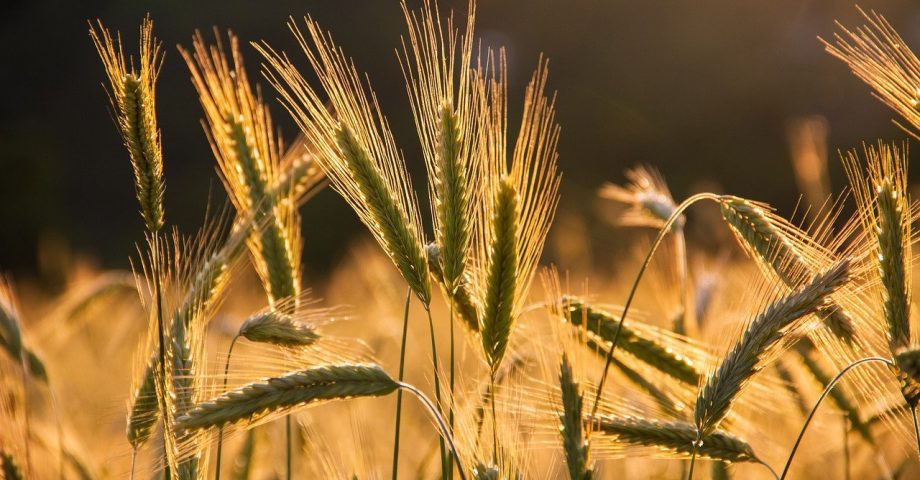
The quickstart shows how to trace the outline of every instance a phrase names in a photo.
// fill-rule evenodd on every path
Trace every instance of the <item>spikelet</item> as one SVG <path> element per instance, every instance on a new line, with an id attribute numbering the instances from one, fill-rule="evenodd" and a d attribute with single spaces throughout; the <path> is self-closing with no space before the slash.
<path id="1" fill-rule="evenodd" d="M 281 165 L 280 140 L 275 140 L 271 115 L 257 92 L 253 93 L 245 68 L 237 37 L 229 33 L 231 64 L 223 48 L 219 35 L 215 31 L 216 45 L 208 47 L 200 33 L 193 38 L 193 52 L 180 50 L 190 70 L 206 116 L 212 148 L 217 159 L 224 185 L 239 214 L 252 216 L 254 222 L 265 222 L 264 228 L 254 231 L 248 241 L 254 264 L 264 284 L 270 304 L 274 305 L 286 298 L 297 298 L 300 291 L 300 220 L 294 203 L 285 198 L 277 199 L 267 195 L 271 185 L 278 184 Z M 296 303 L 286 302 L 290 308 L 296 308 Z"/>
<path id="2" fill-rule="evenodd" d="M 661 454 L 679 458 L 690 458 L 696 444 L 696 456 L 726 462 L 755 462 L 759 461 L 752 448 L 747 442 L 728 432 L 718 430 L 712 431 L 706 439 L 698 443 L 696 426 L 690 422 L 656 420 L 633 416 L 620 416 L 598 415 L 591 419 L 596 430 L 595 442 L 612 441 L 634 447 L 652 447 Z"/>
<path id="3" fill-rule="evenodd" d="M 839 33 L 834 33 L 834 44 L 823 40 L 827 52 L 845 62 L 856 76 L 862 80 L 874 90 L 874 95 L 905 119 L 915 130 L 904 129 L 915 136 L 920 128 L 920 112 L 917 107 L 920 103 L 920 61 L 898 33 L 884 17 L 873 11 L 868 12 L 858 9 L 867 23 L 851 31 L 838 23 Z"/>
<path id="4" fill-rule="evenodd" d="M 429 305 L 431 298 L 424 239 L 416 200 L 401 156 L 373 93 L 362 81 L 353 64 L 312 19 L 306 18 L 307 36 L 291 21 L 289 26 L 319 78 L 322 93 L 328 96 L 329 108 L 319 94 L 301 75 L 287 57 L 274 51 L 266 43 L 257 47 L 267 59 L 269 81 L 279 92 L 281 99 L 316 152 L 316 159 L 336 189 L 352 207 L 390 258 L 423 304 Z"/>
<path id="5" fill-rule="evenodd" d="M 164 190 L 162 150 L 155 109 L 155 85 L 163 59 L 159 44 L 152 35 L 153 22 L 147 16 L 140 27 L 140 49 L 137 69 L 132 61 L 128 66 L 123 55 L 120 35 L 113 41 L 111 33 L 98 21 L 98 29 L 91 25 L 89 32 L 105 68 L 109 81 L 109 94 L 116 122 L 131 159 L 135 180 L 136 193 L 143 219 L 149 232 L 157 232 L 162 228 L 164 220 L 163 195 Z"/>
<path id="6" fill-rule="evenodd" d="M 620 219 L 620 224 L 628 226 L 642 226 L 658 228 L 662 227 L 675 211 L 677 207 L 665 182 L 658 170 L 648 166 L 640 166 L 626 171 L 625 175 L 630 182 L 628 186 L 624 187 L 611 183 L 605 183 L 600 189 L 598 193 L 600 197 L 627 204 L 631 207 Z M 686 218 L 682 215 L 674 222 L 672 229 L 682 228 Z"/>
<path id="7" fill-rule="evenodd" d="M 482 97 L 474 94 L 471 66 L 475 4 L 471 2 L 465 31 L 461 36 L 454 26 L 452 14 L 444 27 L 437 6 L 426 0 L 419 12 L 410 11 L 403 1 L 402 6 L 408 29 L 408 39 L 403 40 L 403 54 L 399 57 L 407 84 L 410 103 L 426 163 L 436 244 L 440 250 L 442 278 L 445 290 L 450 294 L 463 283 L 472 238 L 473 220 L 472 207 L 477 199 L 476 182 L 480 167 L 477 163 L 480 159 L 476 152 L 479 121 L 477 100 Z"/>
<path id="8" fill-rule="evenodd" d="M 848 281 L 850 262 L 844 260 L 814 277 L 808 284 L 772 302 L 749 323 L 742 336 L 725 356 L 720 366 L 713 372 L 709 374 L 699 392 L 694 417 L 700 440 L 704 439 L 715 430 L 727 415 L 736 399 L 753 378 L 782 348 L 792 333 L 803 325 L 803 320 L 826 304 L 828 296 Z"/>
<path id="9" fill-rule="evenodd" d="M 790 289 L 796 288 L 814 272 L 813 261 L 805 254 L 818 256 L 822 254 L 819 246 L 809 239 L 808 235 L 772 213 L 767 206 L 741 198 L 732 196 L 721 196 L 720 201 L 722 216 L 747 252 L 762 265 L 766 266 Z M 817 314 L 836 337 L 850 344 L 855 341 L 855 329 L 852 318 L 848 312 L 838 304 L 831 303 L 820 308 Z"/>
<path id="10" fill-rule="evenodd" d="M 559 176 L 556 166 L 559 125 L 555 122 L 554 101 L 544 95 L 547 73 L 547 62 L 541 61 L 526 90 L 521 127 L 511 159 L 510 173 L 506 153 L 506 84 L 503 59 L 499 62 L 498 79 L 481 80 L 480 93 L 488 96 L 488 120 L 480 137 L 486 164 L 483 182 L 486 192 L 477 218 L 474 242 L 477 259 L 474 263 L 473 283 L 477 298 L 482 299 L 483 308 L 479 331 L 486 361 L 494 372 L 504 355 L 514 322 L 520 314 L 528 293 L 558 201 Z"/>
<path id="11" fill-rule="evenodd" d="M 199 404 L 177 420 L 179 428 L 186 430 L 199 430 L 247 421 L 252 422 L 278 412 L 285 412 L 320 401 L 386 395 L 396 390 L 400 385 L 378 366 L 370 364 L 344 364 L 314 367 L 246 385 Z"/>
<path id="12" fill-rule="evenodd" d="M 561 426 L 560 430 L 563 441 L 563 447 L 571 480 L 590 480 L 593 476 L 589 455 L 589 444 L 583 418 L 583 397 L 578 384 L 574 379 L 572 369 L 567 357 L 564 353 L 560 365 L 559 381 L 563 411 L 559 418 Z"/>

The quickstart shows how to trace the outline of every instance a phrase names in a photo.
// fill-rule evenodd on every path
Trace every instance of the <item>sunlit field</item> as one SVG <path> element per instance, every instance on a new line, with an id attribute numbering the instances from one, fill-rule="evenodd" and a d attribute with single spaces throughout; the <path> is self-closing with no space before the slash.
<path id="1" fill-rule="evenodd" d="M 692 159 L 675 171 L 627 161 L 617 179 L 596 178 L 590 189 L 609 242 L 589 248 L 588 218 L 559 207 L 566 194 L 565 124 L 559 117 L 569 92 L 554 87 L 555 59 L 541 54 L 519 75 L 524 59 L 479 34 L 476 2 L 458 9 L 426 0 L 389 6 L 404 17 L 401 39 L 394 39 L 391 74 L 369 71 L 338 42 L 356 33 L 344 27 L 330 31 L 308 14 L 288 19 L 291 49 L 222 28 L 188 32 L 188 41 L 175 46 L 159 40 L 155 14 L 126 25 L 93 18 L 79 39 L 97 58 L 99 89 L 86 93 L 111 112 L 111 128 L 94 133 L 123 142 L 121 154 L 104 160 L 136 194 L 110 200 L 136 209 L 134 253 L 112 269 L 86 256 L 57 254 L 53 244 L 38 247 L 41 268 L 65 272 L 61 289 L 46 288 L 32 274 L 0 276 L 0 465 L 3 479 L 595 479 L 788 478 L 903 479 L 920 477 L 920 326 L 912 302 L 914 223 L 920 215 L 908 169 L 912 141 L 920 132 L 920 44 L 902 37 L 881 11 L 858 10 L 857 24 L 826 22 L 835 34 L 812 39 L 834 63 L 839 82 L 855 84 L 889 108 L 896 134 L 855 144 L 832 145 L 826 117 L 801 116 L 785 124 L 791 162 L 777 158 L 775 167 L 794 171 L 795 209 L 785 213 L 707 182 L 678 197 L 667 182 L 693 173 Z M 202 142 L 208 142 L 218 178 L 201 212 L 198 228 L 182 228 L 170 219 L 189 207 L 176 200 L 171 170 L 185 160 L 169 155 L 171 128 L 157 102 L 166 62 L 181 66 L 198 101 Z M 338 231 L 336 224 L 305 221 L 323 196 L 336 200 L 363 228 L 357 236 Z M 325 277 L 306 272 L 319 237 L 335 245 L 340 259 Z M 380 78 L 405 88 L 401 102 L 380 102 L 373 85 Z M 409 125 L 391 125 L 392 112 L 408 112 Z M 113 238 L 97 250 L 124 250 Z M 740 183 L 761 185 L 764 179 L 742 175 Z"/>

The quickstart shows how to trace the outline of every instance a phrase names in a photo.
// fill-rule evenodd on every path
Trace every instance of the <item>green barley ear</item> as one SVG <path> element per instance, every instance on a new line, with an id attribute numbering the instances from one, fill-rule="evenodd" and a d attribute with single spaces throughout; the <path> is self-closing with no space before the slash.
<path id="1" fill-rule="evenodd" d="M 722 216 L 749 255 L 768 268 L 790 289 L 795 288 L 812 273 L 813 269 L 802 250 L 805 245 L 799 240 L 805 240 L 806 234 L 787 222 L 773 214 L 767 206 L 741 198 L 732 196 L 722 196 L 720 200 Z M 855 340 L 855 331 L 850 314 L 838 304 L 830 303 L 818 310 L 817 314 L 834 335 L 848 343 L 852 344 Z"/>
<path id="2" fill-rule="evenodd" d="M 479 319 L 481 315 L 481 304 L 476 298 L 471 288 L 471 278 L 465 273 L 459 284 L 453 289 L 452 293 L 448 293 L 456 311 L 463 323 L 470 331 L 475 333 L 479 331 Z M 444 285 L 445 283 L 441 266 L 441 261 L 440 250 L 437 245 L 433 243 L 429 243 L 426 247 L 429 271 L 438 283 Z"/>
<path id="3" fill-rule="evenodd" d="M 430 301 L 430 284 L 427 273 L 427 262 L 424 249 L 420 242 L 421 236 L 415 232 L 407 218 L 404 209 L 395 201 L 387 182 L 370 158 L 367 151 L 360 145 L 357 138 L 351 130 L 344 126 L 336 132 L 335 137 L 343 158 L 347 162 L 350 173 L 361 196 L 366 202 L 370 224 L 384 245 L 398 269 L 416 294 L 426 306 Z"/>
<path id="4" fill-rule="evenodd" d="M 155 370 L 157 369 L 158 356 L 151 355 L 145 367 L 144 373 L 140 378 L 140 384 L 131 390 L 132 396 L 129 403 L 126 433 L 129 443 L 135 451 L 145 444 L 152 434 L 159 416 Z"/>
<path id="5" fill-rule="evenodd" d="M 559 379 L 563 411 L 559 418 L 561 425 L 560 429 L 563 440 L 563 447 L 571 480 L 590 480 L 593 476 L 589 458 L 589 445 L 582 414 L 583 397 L 578 384 L 575 380 L 567 356 L 563 354 L 560 369 Z"/>
<path id="6" fill-rule="evenodd" d="M 509 170 L 506 146 L 506 89 L 503 57 L 495 79 L 480 79 L 479 91 L 488 98 L 482 102 L 488 109 L 481 126 L 479 150 L 484 157 L 482 184 L 484 198 L 476 211 L 474 242 L 476 257 L 472 275 L 474 291 L 483 304 L 479 330 L 486 361 L 494 371 L 501 362 L 515 321 L 523 309 L 558 201 L 559 175 L 556 162 L 559 127 L 555 120 L 554 99 L 544 94 L 548 72 L 546 61 L 541 61 L 526 89 L 521 127 L 511 157 Z"/>
<path id="7" fill-rule="evenodd" d="M 268 194 L 272 186 L 280 182 L 283 168 L 280 141 L 276 137 L 270 113 L 257 89 L 253 91 L 247 75 L 237 37 L 229 33 L 231 63 L 217 34 L 216 46 L 207 46 L 201 33 L 194 35 L 192 52 L 179 48 L 188 66 L 206 116 L 209 136 L 225 188 L 239 214 L 252 216 L 254 222 L 266 226 L 254 230 L 248 241 L 254 264 L 262 280 L 271 305 L 275 306 L 286 299 L 294 299 L 283 304 L 291 314 L 296 308 L 300 290 L 300 219 L 294 203 L 285 194 L 281 199 Z"/>
<path id="8" fill-rule="evenodd" d="M 688 385 L 697 386 L 703 375 L 695 363 L 685 354 L 633 327 L 639 326 L 638 322 L 628 321 L 621 325 L 621 320 L 612 314 L 572 297 L 562 297 L 560 304 L 564 307 L 563 318 L 573 326 L 585 328 L 595 342 L 606 346 L 601 350 L 606 352 L 619 327 L 620 332 L 617 348 L 621 348 L 642 362 Z"/>
<path id="9" fill-rule="evenodd" d="M 312 326 L 297 321 L 289 315 L 274 311 L 269 311 L 251 317 L 244 322 L 237 334 L 253 342 L 267 343 L 290 348 L 308 346 L 313 344 L 319 339 L 319 335 Z"/>
<path id="10" fill-rule="evenodd" d="M 518 231 L 518 200 L 516 191 L 510 181 L 506 178 L 501 183 L 495 198 L 491 226 L 493 234 L 488 263 L 488 276 L 485 284 L 484 309 L 480 324 L 481 340 L 487 362 L 494 371 L 500 363 L 507 347 L 514 315 L 518 277 L 517 239 Z"/>
<path id="11" fill-rule="evenodd" d="M 298 407 L 324 401 L 357 397 L 382 396 L 394 392 L 400 385 L 377 365 L 354 364 L 350 365 L 334 365 L 314 367 L 277 377 L 248 384 L 199 404 L 177 419 L 179 429 L 194 431 L 247 421 L 253 422 L 279 412 L 286 412 Z"/>
<path id="12" fill-rule="evenodd" d="M 920 126 L 920 112 L 917 107 L 920 102 L 920 61 L 903 39 L 884 17 L 873 11 L 867 13 L 857 7 L 867 23 L 851 31 L 838 23 L 839 32 L 834 34 L 834 45 L 822 39 L 827 52 L 841 60 L 849 66 L 852 72 L 875 91 L 875 96 L 904 118 L 916 130 L 904 130 L 916 137 Z"/>
<path id="13" fill-rule="evenodd" d="M 3 473 L 0 477 L 6 480 L 22 480 L 25 478 L 19 465 L 10 453 L 4 450 L 0 450 L 0 473 Z"/>
<path id="14" fill-rule="evenodd" d="M 149 232 L 159 232 L 164 222 L 163 194 L 164 190 L 162 151 L 155 106 L 155 85 L 163 59 L 159 44 L 152 35 L 153 21 L 147 16 L 140 27 L 140 51 L 136 68 L 133 60 L 127 65 L 122 49 L 120 34 L 113 40 L 110 32 L 98 21 L 98 28 L 91 25 L 89 32 L 105 68 L 109 81 L 109 93 L 117 125 L 132 162 L 135 179 L 136 194 L 140 205 L 141 214 Z"/>
<path id="15" fill-rule="evenodd" d="M 461 285 L 468 261 L 473 225 L 472 205 L 476 198 L 475 182 L 479 171 L 477 148 L 478 108 L 470 69 L 472 62 L 473 26 L 475 22 L 475 4 L 471 4 L 465 31 L 462 36 L 454 25 L 453 16 L 442 22 L 437 6 L 425 0 L 420 12 L 411 12 L 403 1 L 402 6 L 408 29 L 408 38 L 403 41 L 403 51 L 400 60 L 406 80 L 409 99 L 427 168 L 435 239 L 441 252 L 442 276 L 448 295 Z"/>
<path id="16" fill-rule="evenodd" d="M 910 202 L 907 192 L 907 156 L 906 145 L 902 148 L 880 142 L 877 146 L 864 147 L 867 175 L 863 173 L 857 152 L 850 152 L 843 161 L 850 178 L 864 230 L 873 236 L 870 248 L 877 263 L 876 268 L 881 284 L 887 335 L 890 348 L 894 354 L 910 346 L 911 342 L 909 318 L 911 285 L 910 272 L 911 247 Z"/>
<path id="17" fill-rule="evenodd" d="M 698 394 L 694 418 L 700 437 L 703 441 L 716 429 L 729 413 L 733 403 L 758 372 L 787 345 L 796 330 L 804 324 L 803 320 L 827 304 L 828 297 L 849 280 L 850 261 L 844 260 L 816 276 L 808 283 L 796 290 L 772 302 L 749 323 L 741 337 L 728 352 L 717 369 L 708 375 Z"/>
<path id="18" fill-rule="evenodd" d="M 47 384 L 48 380 L 47 372 L 44 363 L 38 355 L 24 343 L 20 319 L 17 311 L 11 286 L 0 276 L 0 350 L 5 351 L 13 363 L 28 371 L 30 376 Z"/>
<path id="19" fill-rule="evenodd" d="M 750 462 L 759 462 L 751 446 L 745 441 L 725 431 L 713 431 L 704 441 L 697 443 L 697 432 L 695 424 L 679 421 L 663 421 L 632 416 L 597 415 L 592 420 L 597 435 L 595 439 L 601 446 L 606 439 L 630 447 L 653 447 L 659 450 L 659 455 L 681 458 L 689 458 L 693 452 L 696 443 L 696 455 L 703 458 L 733 463 Z"/>
<path id="20" fill-rule="evenodd" d="M 306 20 L 307 36 L 292 22 L 290 27 L 317 75 L 321 88 L 316 89 L 307 82 L 287 57 L 274 51 L 264 43 L 256 47 L 267 58 L 266 74 L 270 82 L 278 91 L 282 101 L 306 137 L 307 143 L 315 148 L 317 162 L 325 172 L 332 185 L 352 207 L 393 262 L 414 292 L 425 305 L 430 304 L 431 297 L 424 238 L 416 199 L 401 155 L 372 90 L 365 83 L 352 63 L 312 18 Z"/>

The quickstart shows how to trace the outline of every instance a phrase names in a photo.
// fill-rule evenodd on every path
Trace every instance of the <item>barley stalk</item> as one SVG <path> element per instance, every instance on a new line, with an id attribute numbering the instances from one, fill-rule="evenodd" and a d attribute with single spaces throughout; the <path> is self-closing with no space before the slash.
<path id="1" fill-rule="evenodd" d="M 742 336 L 726 355 L 718 368 L 708 376 L 698 395 L 695 412 L 695 421 L 701 439 L 705 440 L 719 425 L 728 414 L 736 398 L 768 359 L 780 349 L 783 343 L 802 324 L 800 320 L 815 312 L 826 303 L 828 296 L 848 281 L 850 265 L 849 261 L 844 260 L 814 277 L 809 283 L 771 303 L 748 324 Z"/>

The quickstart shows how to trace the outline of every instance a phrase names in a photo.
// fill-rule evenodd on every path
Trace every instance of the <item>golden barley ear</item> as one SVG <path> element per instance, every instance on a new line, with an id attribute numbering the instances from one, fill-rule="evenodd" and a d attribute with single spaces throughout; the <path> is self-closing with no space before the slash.
<path id="1" fill-rule="evenodd" d="M 468 261 L 473 224 L 472 206 L 477 199 L 476 183 L 480 167 L 477 153 L 478 103 L 479 96 L 474 95 L 471 67 L 475 4 L 470 3 L 465 32 L 461 35 L 455 27 L 453 14 L 443 23 L 436 4 L 426 0 L 420 11 L 410 11 L 403 1 L 402 6 L 408 29 L 408 39 L 403 39 L 403 50 L 400 61 L 407 84 L 408 94 L 426 165 L 436 243 L 440 251 L 442 283 L 449 295 L 464 282 L 465 267 Z"/>
<path id="2" fill-rule="evenodd" d="M 856 76 L 862 80 L 874 90 L 873 95 L 903 117 L 914 129 L 903 128 L 916 138 L 920 129 L 920 61 L 900 35 L 883 16 L 873 11 L 866 12 L 857 7 L 867 23 L 851 31 L 838 22 L 839 32 L 834 34 L 834 44 L 822 39 L 827 52 L 845 62 Z"/>
<path id="3" fill-rule="evenodd" d="M 844 159 L 844 165 L 850 180 L 863 229 L 873 237 L 867 246 L 873 255 L 867 255 L 875 264 L 875 270 L 880 281 L 887 337 L 892 354 L 911 346 L 910 322 L 911 292 L 910 266 L 911 258 L 911 207 L 907 189 L 907 146 L 900 147 L 880 142 L 873 146 L 864 146 L 862 155 L 866 164 L 864 169 L 858 152 L 849 152 Z"/>
<path id="4" fill-rule="evenodd" d="M 850 262 L 845 259 L 829 269 L 814 276 L 808 283 L 772 302 L 750 321 L 742 335 L 725 356 L 716 370 L 709 374 L 699 391 L 694 416 L 700 439 L 704 439 L 718 427 L 728 414 L 735 400 L 763 367 L 788 345 L 796 330 L 804 326 L 804 320 L 827 304 L 829 296 L 849 280 Z"/>
<path id="5" fill-rule="evenodd" d="M 237 37 L 229 32 L 230 58 L 226 54 L 219 35 L 215 30 L 216 44 L 208 47 L 199 31 L 194 37 L 192 52 L 179 48 L 188 66 L 205 112 L 208 136 L 220 169 L 221 177 L 229 196 L 240 215 L 250 215 L 255 223 L 265 223 L 264 227 L 254 230 L 248 241 L 254 264 L 262 280 L 271 305 L 275 305 L 285 299 L 297 299 L 301 290 L 300 279 L 300 219 L 294 202 L 286 195 L 280 198 L 269 195 L 271 188 L 281 180 L 282 169 L 280 140 L 275 137 L 271 116 L 258 91 L 254 92 L 248 79 Z M 284 302 L 290 309 L 296 308 L 296 303 Z"/>
<path id="6" fill-rule="evenodd" d="M 307 35 L 291 20 L 289 26 L 319 79 L 320 89 L 331 106 L 301 75 L 286 55 L 277 53 L 264 43 L 256 46 L 267 59 L 266 76 L 279 93 L 282 101 L 316 152 L 316 158 L 333 186 L 352 207 L 393 262 L 420 300 L 428 306 L 431 297 L 424 238 L 416 198 L 402 158 L 372 90 L 362 80 L 353 64 L 313 19 L 305 18 Z"/>
<path id="7" fill-rule="evenodd" d="M 137 67 L 132 60 L 128 65 L 124 57 L 120 35 L 113 39 L 111 34 L 99 20 L 97 26 L 90 25 L 89 32 L 104 66 L 109 82 L 108 90 L 117 125 L 132 162 L 136 191 L 142 217 L 149 232 L 157 232 L 162 228 L 164 221 L 163 194 L 164 190 L 162 149 L 156 115 L 155 94 L 155 85 L 163 59 L 160 43 L 155 40 L 152 33 L 153 23 L 149 16 L 144 19 L 140 28 L 140 48 Z"/>
<path id="8" fill-rule="evenodd" d="M 482 184 L 486 194 L 477 213 L 474 243 L 477 254 L 473 279 L 478 298 L 482 299 L 483 309 L 479 330 L 486 359 L 493 370 L 497 368 L 504 354 L 514 323 L 525 303 L 557 204 L 560 179 L 556 164 L 559 127 L 555 120 L 554 99 L 544 95 L 547 77 L 547 63 L 542 60 L 526 89 L 521 127 L 511 159 L 510 172 L 505 154 L 506 122 L 506 91 L 503 62 L 498 67 L 498 80 L 481 78 L 479 90 L 488 96 L 488 113 L 482 127 L 480 142 L 485 164 Z"/>
<path id="9" fill-rule="evenodd" d="M 571 480 L 590 480 L 593 476 L 589 452 L 589 442 L 583 412 L 583 396 L 578 383 L 574 377 L 571 365 L 566 354 L 564 352 L 560 363 L 559 384 L 561 395 L 562 413 L 559 417 L 564 453 Z"/>

